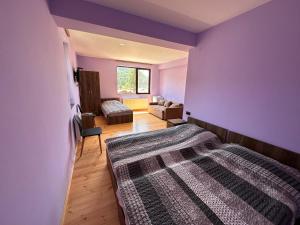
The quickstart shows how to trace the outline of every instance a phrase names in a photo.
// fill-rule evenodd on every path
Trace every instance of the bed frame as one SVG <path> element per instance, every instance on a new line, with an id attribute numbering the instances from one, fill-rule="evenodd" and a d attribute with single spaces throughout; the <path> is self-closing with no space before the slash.
<path id="1" fill-rule="evenodd" d="M 129 123 L 133 122 L 133 111 L 131 114 L 125 115 L 118 115 L 112 116 L 108 115 L 108 117 L 106 119 L 107 123 L 110 125 L 124 123 Z M 116 100 L 122 103 L 120 99 L 121 98 L 102 98 L 101 101 L 101 105 L 104 101 L 115 100 Z M 102 111 L 101 113 L 103 114 Z"/>
<path id="2" fill-rule="evenodd" d="M 113 100 L 120 101 L 121 103 L 121 99 L 119 98 L 101 98 L 101 105 L 104 101 L 108 101 Z"/>
<path id="3" fill-rule="evenodd" d="M 117 192 L 117 188 L 118 188 L 117 184 L 116 179 L 113 172 L 111 163 L 108 155 L 108 151 L 106 149 L 106 153 L 107 165 L 110 175 L 112 183 L 112 185 L 114 192 L 116 203 L 117 203 L 118 213 L 120 225 L 126 225 L 124 212 L 122 207 L 120 205 L 118 201 Z"/>
<path id="4" fill-rule="evenodd" d="M 238 133 L 229 130 L 201 120 L 192 117 L 188 117 L 188 123 L 195 124 L 215 134 L 220 138 L 223 143 L 235 143 L 248 148 L 259 153 L 274 159 L 284 164 L 297 169 L 300 170 L 300 154 L 272 145 Z M 110 173 L 111 178 L 116 200 L 117 202 L 119 219 L 121 225 L 125 225 L 125 218 L 124 213 L 122 208 L 119 204 L 118 199 L 116 194 L 117 188 L 116 178 L 115 177 L 112 170 L 112 166 L 107 152 L 106 150 L 107 156 L 107 166 Z M 295 223 L 295 225 L 300 225 L 300 218 Z"/>

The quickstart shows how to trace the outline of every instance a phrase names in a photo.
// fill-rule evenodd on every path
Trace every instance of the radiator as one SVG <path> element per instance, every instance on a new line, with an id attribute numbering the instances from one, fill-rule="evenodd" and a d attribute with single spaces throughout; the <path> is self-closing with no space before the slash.
<path id="1" fill-rule="evenodd" d="M 148 107 L 148 99 L 146 98 L 124 98 L 123 100 L 123 104 L 130 108 L 130 109 L 135 110 L 146 110 Z"/>

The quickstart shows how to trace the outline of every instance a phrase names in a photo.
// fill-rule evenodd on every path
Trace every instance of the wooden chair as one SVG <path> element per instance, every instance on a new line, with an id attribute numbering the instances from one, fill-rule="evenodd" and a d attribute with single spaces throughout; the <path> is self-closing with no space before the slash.
<path id="1" fill-rule="evenodd" d="M 82 109 L 80 105 L 78 103 L 76 106 L 77 115 L 81 115 L 80 118 L 81 116 L 82 128 L 85 129 L 90 128 L 94 128 L 95 126 L 95 119 L 96 115 L 95 114 L 90 112 L 84 113 L 83 114 Z"/>
<path id="2" fill-rule="evenodd" d="M 99 139 L 100 153 L 101 156 L 102 152 L 101 139 L 102 129 L 99 127 L 83 129 L 82 126 L 82 122 L 81 118 L 77 115 L 75 115 L 73 119 L 74 127 L 76 123 L 79 129 L 80 133 L 80 134 L 83 139 L 81 149 L 80 155 L 78 159 L 78 161 L 81 157 L 82 156 L 85 139 L 86 137 L 95 136 L 97 135 Z"/>

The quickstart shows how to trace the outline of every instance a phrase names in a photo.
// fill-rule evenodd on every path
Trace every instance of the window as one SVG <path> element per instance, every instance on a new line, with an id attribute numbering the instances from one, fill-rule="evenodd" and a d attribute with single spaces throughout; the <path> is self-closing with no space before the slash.
<path id="1" fill-rule="evenodd" d="M 117 67 L 117 88 L 118 94 L 132 94 L 136 93 L 136 70 L 135 68 L 121 67 Z"/>
<path id="2" fill-rule="evenodd" d="M 150 70 L 148 69 L 137 69 L 137 93 L 140 94 L 149 94 L 150 92 Z"/>
<path id="3" fill-rule="evenodd" d="M 140 68 L 128 67 L 118 66 L 117 69 L 117 90 L 118 94 L 150 94 L 150 77 L 151 71 L 150 69 Z"/>

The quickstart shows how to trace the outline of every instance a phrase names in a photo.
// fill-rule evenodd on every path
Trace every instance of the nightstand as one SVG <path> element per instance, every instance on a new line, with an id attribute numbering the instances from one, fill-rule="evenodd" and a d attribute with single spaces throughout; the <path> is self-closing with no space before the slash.
<path id="1" fill-rule="evenodd" d="M 167 121 L 167 127 L 171 127 L 180 125 L 185 124 L 188 122 L 182 119 L 170 119 L 168 120 Z"/>

